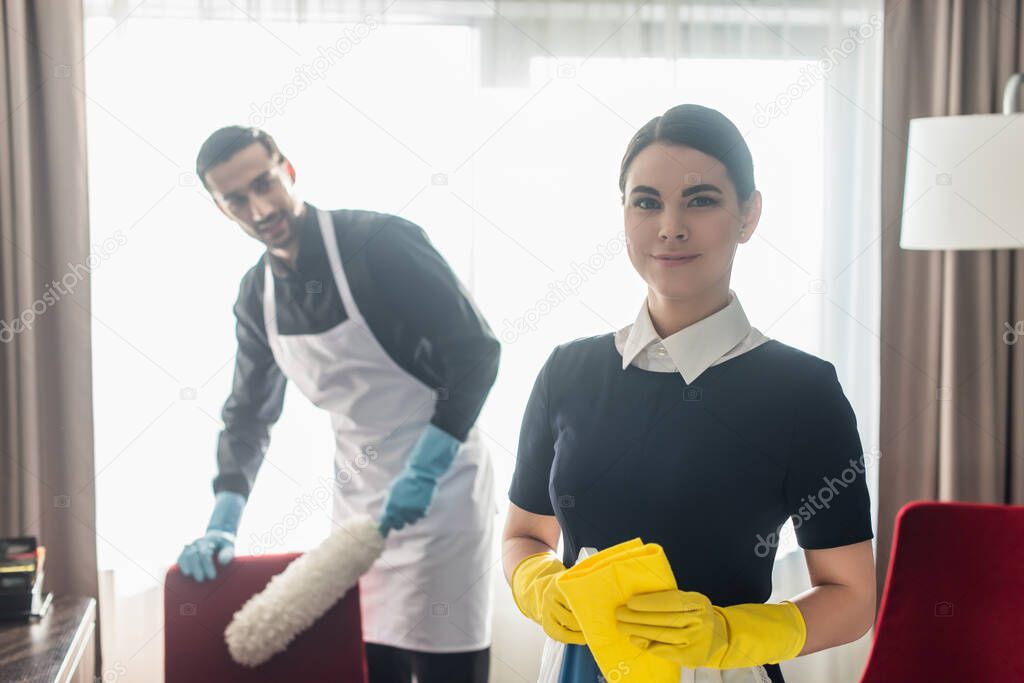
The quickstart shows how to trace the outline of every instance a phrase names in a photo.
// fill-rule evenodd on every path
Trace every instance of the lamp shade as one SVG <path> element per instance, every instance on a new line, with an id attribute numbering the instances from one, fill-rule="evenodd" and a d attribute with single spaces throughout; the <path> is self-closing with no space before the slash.
<path id="1" fill-rule="evenodd" d="M 903 249 L 962 250 L 1024 248 L 1024 114 L 986 114 L 978 115 L 919 118 L 910 121 L 900 243 Z"/>

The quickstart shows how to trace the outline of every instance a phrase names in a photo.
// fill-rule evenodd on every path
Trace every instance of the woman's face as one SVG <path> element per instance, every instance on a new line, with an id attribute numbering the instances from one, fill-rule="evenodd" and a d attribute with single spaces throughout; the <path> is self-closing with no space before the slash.
<path id="1" fill-rule="evenodd" d="M 635 157 L 627 171 L 624 200 L 625 235 L 631 263 L 655 294 L 667 299 L 688 299 L 709 289 L 727 292 L 736 245 L 750 240 L 758 221 L 761 203 L 760 193 L 755 191 L 743 207 L 739 206 L 735 188 L 724 165 L 717 159 L 691 147 L 654 142 Z"/>

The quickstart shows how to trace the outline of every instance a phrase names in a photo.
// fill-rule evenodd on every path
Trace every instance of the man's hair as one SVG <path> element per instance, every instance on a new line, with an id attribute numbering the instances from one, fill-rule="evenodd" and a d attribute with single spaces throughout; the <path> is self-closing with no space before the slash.
<path id="1" fill-rule="evenodd" d="M 233 125 L 218 129 L 207 138 L 200 148 L 196 161 L 196 173 L 205 188 L 209 190 L 205 177 L 206 172 L 215 166 L 227 161 L 238 152 L 252 144 L 257 142 L 263 145 L 271 158 L 276 161 L 282 156 L 272 136 L 258 128 Z"/>

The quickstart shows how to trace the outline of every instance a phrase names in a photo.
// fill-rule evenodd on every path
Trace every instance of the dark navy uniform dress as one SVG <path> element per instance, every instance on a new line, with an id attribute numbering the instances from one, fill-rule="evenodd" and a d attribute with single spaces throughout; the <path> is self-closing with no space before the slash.
<path id="1" fill-rule="evenodd" d="M 766 602 L 772 593 L 772 570 L 781 526 L 792 516 L 798 543 L 804 549 L 831 548 L 873 539 L 862 449 L 854 414 L 831 363 L 761 334 L 750 326 L 732 290 L 728 306 L 661 341 L 653 329 L 645 302 L 635 324 L 615 333 L 579 339 L 557 346 L 541 368 L 526 408 L 509 496 L 512 503 L 535 514 L 556 515 L 563 534 L 565 566 L 571 566 L 582 547 L 606 548 L 635 537 L 663 546 L 680 590 L 703 592 L 716 606 Z M 773 682 L 784 681 L 778 665 L 764 665 Z"/>

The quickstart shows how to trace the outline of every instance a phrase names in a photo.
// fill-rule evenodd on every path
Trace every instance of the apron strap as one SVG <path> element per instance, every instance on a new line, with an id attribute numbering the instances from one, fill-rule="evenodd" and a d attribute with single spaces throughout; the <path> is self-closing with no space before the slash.
<path id="1" fill-rule="evenodd" d="M 345 309 L 349 318 L 366 327 L 365 321 L 355 303 L 341 259 L 332 219 L 328 211 L 321 209 L 317 209 L 320 227 L 326 251 L 334 278 Z"/>
<path id="2" fill-rule="evenodd" d="M 265 252 L 263 257 L 264 271 L 263 312 L 265 330 L 269 342 L 277 337 L 276 313 L 276 309 L 274 293 L 274 282 L 269 252 Z"/>

